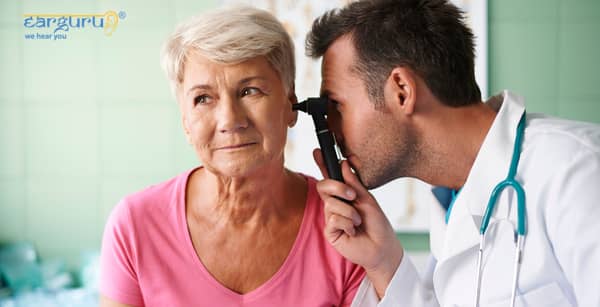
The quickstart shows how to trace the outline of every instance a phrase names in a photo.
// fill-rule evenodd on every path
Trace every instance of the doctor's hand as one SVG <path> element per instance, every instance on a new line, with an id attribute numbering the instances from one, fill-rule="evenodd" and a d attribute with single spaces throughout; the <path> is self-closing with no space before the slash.
<path id="1" fill-rule="evenodd" d="M 386 289 L 398 267 L 403 257 L 403 249 L 390 223 L 374 198 L 361 183 L 356 175 L 352 171 L 348 162 L 344 160 L 341 165 L 342 173 L 345 183 L 340 182 L 329 178 L 320 150 L 316 148 L 313 152 L 313 156 L 322 174 L 325 179 L 317 183 L 317 190 L 324 202 L 325 222 L 326 223 L 324 233 L 326 239 L 340 254 L 352 262 L 364 268 L 379 297 L 383 297 Z M 344 198 L 348 203 L 339 200 Z"/>

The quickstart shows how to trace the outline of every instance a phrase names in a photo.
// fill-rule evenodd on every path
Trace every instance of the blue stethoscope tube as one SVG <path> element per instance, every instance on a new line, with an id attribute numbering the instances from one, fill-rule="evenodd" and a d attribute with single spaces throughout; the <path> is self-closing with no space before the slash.
<path id="1" fill-rule="evenodd" d="M 520 157 L 522 138 L 524 133 L 525 113 L 524 113 L 519 122 L 510 166 L 507 178 L 496 185 L 491 194 L 482 222 L 480 229 L 480 234 L 482 235 L 486 232 L 489 222 L 494 210 L 497 199 L 500 194 L 505 188 L 510 186 L 515 190 L 517 197 L 517 212 L 518 216 L 517 223 L 517 233 L 524 236 L 526 231 L 525 226 L 525 193 L 523 187 L 516 181 L 515 176 Z"/>
<path id="2" fill-rule="evenodd" d="M 508 177 L 496 185 L 491 194 L 482 221 L 480 229 L 480 244 L 478 254 L 475 304 L 475 306 L 479 306 L 481 288 L 482 270 L 482 261 L 484 246 L 485 234 L 496 205 L 498 197 L 505 188 L 512 187 L 516 194 L 517 198 L 517 227 L 515 235 L 516 239 L 515 253 L 511 299 L 511 306 L 514 306 L 516 296 L 517 284 L 522 258 L 522 253 L 526 231 L 525 192 L 522 186 L 515 178 L 520 156 L 526 116 L 525 111 L 519 122 L 516 135 Z"/>

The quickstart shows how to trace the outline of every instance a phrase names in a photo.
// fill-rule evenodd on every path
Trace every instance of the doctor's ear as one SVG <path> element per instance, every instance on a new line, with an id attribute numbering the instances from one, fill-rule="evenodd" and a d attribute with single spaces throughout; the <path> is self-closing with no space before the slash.
<path id="1" fill-rule="evenodd" d="M 417 75 L 412 69 L 400 66 L 392 70 L 386 82 L 384 89 L 384 93 L 385 99 L 390 101 L 392 105 L 399 108 L 403 114 L 409 115 L 413 113 L 415 108 L 416 98 Z"/>

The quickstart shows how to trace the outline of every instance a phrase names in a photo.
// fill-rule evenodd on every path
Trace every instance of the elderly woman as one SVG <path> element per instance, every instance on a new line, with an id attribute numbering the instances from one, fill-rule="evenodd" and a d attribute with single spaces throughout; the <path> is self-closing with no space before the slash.
<path id="1" fill-rule="evenodd" d="M 203 165 L 169 180 L 126 197 L 115 207 L 105 227 L 101 259 L 100 306 L 349 306 L 364 275 L 363 269 L 346 260 L 333 250 L 323 237 L 324 222 L 323 205 L 316 192 L 314 179 L 284 168 L 284 150 L 288 127 L 294 126 L 297 115 L 290 106 L 296 102 L 294 90 L 294 59 L 292 42 L 280 23 L 267 12 L 247 7 L 220 10 L 196 17 L 178 27 L 165 44 L 162 56 L 162 62 L 175 93 L 185 134 Z"/>

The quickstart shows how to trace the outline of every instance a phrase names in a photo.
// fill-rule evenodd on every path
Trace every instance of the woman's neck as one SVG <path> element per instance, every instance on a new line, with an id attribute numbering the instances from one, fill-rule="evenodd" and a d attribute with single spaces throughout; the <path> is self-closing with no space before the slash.
<path id="1" fill-rule="evenodd" d="M 281 165 L 277 167 L 264 168 L 244 177 L 229 177 L 211 172 L 204 168 L 199 169 L 191 175 L 188 185 L 187 210 L 191 217 L 200 219 L 204 222 L 215 227 L 221 226 L 246 228 L 251 227 L 262 227 L 274 221 L 284 219 L 290 214 L 304 205 L 297 200 L 304 200 L 306 195 L 307 187 L 306 181 L 300 175 L 290 172 Z"/>

